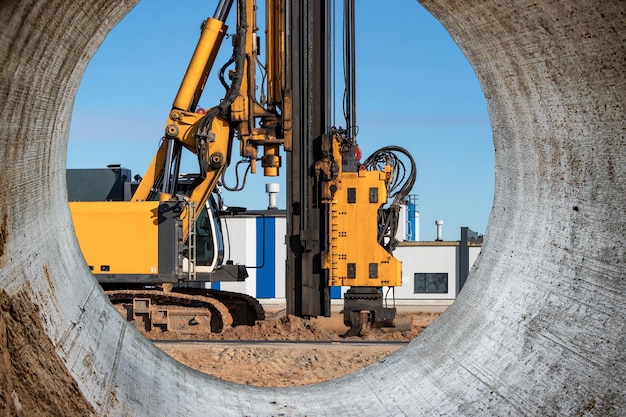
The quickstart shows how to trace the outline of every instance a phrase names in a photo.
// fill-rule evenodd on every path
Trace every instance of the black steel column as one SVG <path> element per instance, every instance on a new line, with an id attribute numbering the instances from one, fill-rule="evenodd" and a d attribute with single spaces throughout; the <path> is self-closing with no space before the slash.
<path id="1" fill-rule="evenodd" d="M 287 47 L 287 59 L 293 102 L 293 140 L 291 152 L 287 154 L 287 247 L 286 283 L 287 313 L 303 317 L 330 315 L 330 298 L 327 280 L 322 271 L 321 253 L 326 237 L 326 216 L 324 207 L 320 205 L 313 170 L 315 160 L 319 159 L 319 144 L 321 136 L 328 132 L 331 119 L 330 74 L 331 57 L 330 40 L 330 0 L 289 0 Z"/>
<path id="2" fill-rule="evenodd" d="M 469 273 L 469 237 L 470 233 L 472 233 L 468 227 L 461 227 L 461 239 L 459 243 L 459 272 L 457 277 L 456 288 L 456 296 L 460 292 L 464 285 L 466 281 L 467 277 Z"/>

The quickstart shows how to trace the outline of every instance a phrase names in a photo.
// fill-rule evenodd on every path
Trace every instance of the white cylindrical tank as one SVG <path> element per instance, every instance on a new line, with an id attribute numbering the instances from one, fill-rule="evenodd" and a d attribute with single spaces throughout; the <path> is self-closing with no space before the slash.
<path id="1" fill-rule="evenodd" d="M 437 227 L 437 236 L 436 241 L 443 241 L 442 234 L 442 227 L 444 223 L 444 221 L 442 220 L 436 220 L 435 223 Z"/>
<path id="2" fill-rule="evenodd" d="M 269 197 L 269 201 L 268 210 L 275 209 L 277 209 L 277 195 L 280 189 L 280 185 L 277 183 L 268 183 L 270 184 L 266 184 L 266 193 L 267 191 Z"/>

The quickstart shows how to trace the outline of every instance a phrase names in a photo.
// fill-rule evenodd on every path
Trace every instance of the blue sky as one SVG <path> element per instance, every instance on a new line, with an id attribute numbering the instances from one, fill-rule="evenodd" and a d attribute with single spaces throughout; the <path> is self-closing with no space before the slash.
<path id="1" fill-rule="evenodd" d="M 493 200 L 494 178 L 494 154 L 491 129 L 485 98 L 471 66 L 439 22 L 414 0 L 393 0 L 394 7 L 381 7 L 379 2 L 356 2 L 357 112 L 358 140 L 365 156 L 386 145 L 399 145 L 410 151 L 418 167 L 417 181 L 412 193 L 419 195 L 420 240 L 434 240 L 436 236 L 435 220 L 444 219 L 443 236 L 445 240 L 459 240 L 459 227 L 466 226 L 477 232 L 484 233 Z M 68 147 L 67 168 L 101 168 L 112 163 L 118 163 L 142 175 L 156 152 L 172 102 L 197 41 L 201 22 L 215 11 L 217 0 L 185 1 L 185 7 L 173 8 L 174 2 L 162 0 L 143 0 L 112 30 L 88 65 L 75 100 Z M 268 178 L 259 173 L 249 177 L 246 190 L 236 193 L 224 193 L 227 205 L 261 209 L 267 208 L 266 182 L 281 182 L 279 208 L 285 208 L 284 178 Z M 224 92 L 214 76 L 208 83 L 200 105 L 207 108 L 215 105 Z M 217 69 L 231 55 L 226 39 L 216 62 Z M 195 157 L 189 153 L 183 167 L 188 172 L 195 171 Z M 334 125 L 345 126 L 343 119 L 338 116 Z M 233 179 L 235 157 L 228 178 Z M 230 24 L 229 34 L 235 26 Z"/>

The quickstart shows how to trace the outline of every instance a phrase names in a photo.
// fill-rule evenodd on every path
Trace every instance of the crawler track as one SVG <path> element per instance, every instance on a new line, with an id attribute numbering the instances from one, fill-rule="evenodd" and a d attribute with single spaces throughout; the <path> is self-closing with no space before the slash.
<path id="1" fill-rule="evenodd" d="M 179 293 L 209 297 L 218 301 L 225 305 L 232 317 L 232 326 L 246 325 L 251 326 L 260 320 L 265 320 L 265 313 L 263 308 L 257 299 L 246 294 L 210 289 L 188 288 L 178 288 L 174 290 Z"/>
<path id="2" fill-rule="evenodd" d="M 179 336 L 183 334 L 196 336 L 207 333 L 218 333 L 233 326 L 246 325 L 253 325 L 256 321 L 265 319 L 264 310 L 258 301 L 252 297 L 243 294 L 207 289 L 183 288 L 177 288 L 169 292 L 156 289 L 125 289 L 107 290 L 106 294 L 119 312 L 130 322 L 134 324 L 139 330 L 150 331 L 157 328 L 165 332 L 174 332 Z"/>

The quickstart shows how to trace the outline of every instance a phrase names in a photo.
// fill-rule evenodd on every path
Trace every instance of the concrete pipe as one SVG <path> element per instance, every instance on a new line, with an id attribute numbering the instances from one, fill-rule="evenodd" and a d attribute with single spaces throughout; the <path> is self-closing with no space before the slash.
<path id="1" fill-rule="evenodd" d="M 85 66 L 111 28 L 134 6 L 134 0 L 5 0 L 0 3 L 0 167 L 0 369 L 0 410 L 6 415 L 253 415 L 468 415 L 626 415 L 625 311 L 626 239 L 626 5 L 620 0 L 499 1 L 425 0 L 424 4 L 445 26 L 473 65 L 487 98 L 493 128 L 496 157 L 495 199 L 482 253 L 461 295 L 442 317 L 411 344 L 384 361 L 341 379 L 312 386 L 266 389 L 229 383 L 190 370 L 174 361 L 136 333 L 112 309 L 81 258 L 66 203 L 65 158 L 73 100 Z"/>

